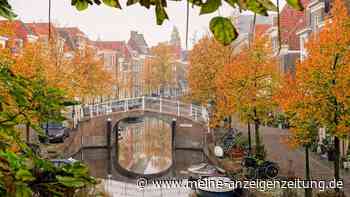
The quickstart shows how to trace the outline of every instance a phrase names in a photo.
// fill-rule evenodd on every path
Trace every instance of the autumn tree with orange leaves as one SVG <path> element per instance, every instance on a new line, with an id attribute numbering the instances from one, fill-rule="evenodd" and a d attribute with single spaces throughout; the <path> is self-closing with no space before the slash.
<path id="1" fill-rule="evenodd" d="M 287 85 L 284 89 L 292 87 L 294 91 L 286 92 L 282 102 L 283 109 L 297 115 L 298 119 L 303 119 L 309 121 L 315 119 L 319 126 L 326 128 L 327 132 L 334 137 L 334 142 L 336 158 L 334 162 L 334 175 L 336 180 L 340 180 L 340 175 L 339 171 L 340 165 L 340 140 L 350 135 L 350 82 L 350 50 L 349 46 L 350 40 L 350 18 L 343 0 L 335 0 L 333 6 L 331 13 L 331 18 L 327 18 L 325 25 L 320 32 L 312 36 L 306 46 L 308 54 L 307 58 L 296 66 L 296 72 L 295 79 L 292 86 Z M 297 138 L 301 139 L 296 141 L 303 145 L 308 142 L 308 138 L 302 139 L 302 136 L 308 136 L 313 133 L 309 128 L 305 127 L 303 121 L 302 123 L 295 121 L 296 133 Z M 312 116 L 307 117 L 310 112 Z"/>
<path id="2" fill-rule="evenodd" d="M 102 60 L 98 58 L 94 50 L 87 48 L 84 50 L 76 50 L 72 59 L 64 56 L 64 52 L 62 44 L 59 39 L 55 34 L 49 40 L 43 39 L 39 39 L 35 42 L 25 42 L 22 48 L 18 48 L 15 54 L 13 54 L 10 49 L 16 47 L 14 41 L 14 37 L 15 28 L 10 20 L 9 22 L 1 24 L 0 30 L 0 35 L 10 38 L 9 39 L 7 48 L 1 50 L 4 56 L 6 53 L 14 62 L 11 68 L 14 72 L 30 78 L 36 77 L 40 72 L 40 75 L 48 85 L 58 88 L 63 89 L 69 98 L 78 98 L 83 102 L 93 100 L 99 98 L 111 96 L 113 91 L 112 88 L 115 83 L 112 76 L 112 72 L 104 68 Z"/>
<path id="3" fill-rule="evenodd" d="M 113 80 L 112 74 L 107 70 L 103 67 L 103 63 L 101 59 L 97 58 L 95 52 L 91 49 L 87 49 L 84 51 L 76 51 L 74 56 L 70 64 L 72 66 L 71 75 L 71 82 L 70 86 L 74 88 L 76 92 L 75 93 L 77 97 L 81 98 L 83 102 L 91 101 L 95 101 L 97 99 L 102 99 L 109 96 L 113 96 L 113 85 L 115 84 L 115 80 Z"/>
<path id="4" fill-rule="evenodd" d="M 264 119 L 268 118 L 270 113 L 273 112 L 276 107 L 276 103 L 271 99 L 276 89 L 278 80 L 277 64 L 276 60 L 272 55 L 272 50 L 270 47 L 268 37 L 256 36 L 250 47 L 243 48 L 233 59 L 231 63 L 225 64 L 223 68 L 216 79 L 217 94 L 221 95 L 222 99 L 218 100 L 218 112 L 227 115 L 237 115 L 244 120 L 250 120 L 254 123 L 255 127 L 256 156 L 259 158 L 263 158 L 264 152 L 259 131 L 260 124 Z"/>
<path id="5" fill-rule="evenodd" d="M 229 46 L 224 46 L 211 37 L 207 36 L 199 40 L 198 44 L 195 44 L 189 55 L 189 69 L 188 78 L 190 93 L 191 100 L 204 106 L 211 104 L 213 109 L 211 113 L 210 126 L 215 128 L 223 118 L 218 112 L 216 108 L 220 95 L 218 92 L 218 88 L 215 82 L 220 77 L 219 73 L 225 65 L 231 62 L 233 55 L 233 49 Z"/>
<path id="6" fill-rule="evenodd" d="M 165 89 L 170 89 L 177 84 L 175 71 L 178 64 L 176 61 L 176 55 L 173 46 L 166 43 L 161 43 L 156 46 L 151 48 L 151 57 L 147 58 L 144 65 L 143 72 L 144 89 L 147 94 L 151 93 L 159 89 L 161 94 L 159 95 L 164 96 Z"/>
<path id="7" fill-rule="evenodd" d="M 319 122 L 316 117 L 319 105 L 318 101 L 312 98 L 312 97 L 308 92 L 308 86 L 305 86 L 303 78 L 299 78 L 300 67 L 297 67 L 297 74 L 295 79 L 290 73 L 284 76 L 278 93 L 274 95 L 274 99 L 278 102 L 280 107 L 287 116 L 289 120 L 291 134 L 286 142 L 294 148 L 301 146 L 305 149 L 305 180 L 311 180 L 310 160 L 309 156 L 309 152 L 311 145 L 317 141 Z M 305 188 L 305 197 L 312 197 L 312 188 Z"/>

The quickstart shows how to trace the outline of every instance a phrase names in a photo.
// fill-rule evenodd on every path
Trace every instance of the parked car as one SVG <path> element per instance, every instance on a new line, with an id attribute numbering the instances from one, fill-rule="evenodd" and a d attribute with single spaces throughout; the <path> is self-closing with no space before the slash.
<path id="1" fill-rule="evenodd" d="M 42 127 L 45 132 L 47 132 L 47 137 L 49 142 L 51 143 L 60 142 L 60 143 L 64 142 L 65 138 L 69 137 L 69 128 L 66 127 L 62 124 L 64 123 L 55 123 L 51 122 L 47 124 L 43 124 Z M 42 142 L 46 140 L 42 138 L 38 140 L 40 140 Z"/>

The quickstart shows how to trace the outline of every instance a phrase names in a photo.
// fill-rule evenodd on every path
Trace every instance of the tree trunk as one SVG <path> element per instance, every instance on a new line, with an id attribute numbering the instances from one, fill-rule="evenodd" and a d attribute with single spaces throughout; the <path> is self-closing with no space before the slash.
<path id="1" fill-rule="evenodd" d="M 30 143 L 30 127 L 28 122 L 26 125 L 26 142 L 29 143 Z"/>
<path id="2" fill-rule="evenodd" d="M 311 180 L 310 171 L 309 155 L 309 146 L 305 146 L 305 176 L 306 180 Z M 312 197 L 312 188 L 306 188 L 305 191 L 305 197 Z"/>
<path id="3" fill-rule="evenodd" d="M 255 133 L 255 137 L 256 151 L 256 155 L 258 159 L 263 159 L 262 151 L 263 151 L 261 146 L 260 137 L 259 128 L 260 124 L 259 121 L 257 117 L 257 112 L 255 108 L 254 110 L 254 117 Z"/>
<path id="4" fill-rule="evenodd" d="M 259 126 L 259 122 L 256 120 L 254 120 L 255 130 L 255 136 L 256 152 L 257 158 L 262 159 L 263 159 L 262 156 L 262 152 L 261 148 L 262 150 L 260 139 Z"/>
<path id="5" fill-rule="evenodd" d="M 336 181 L 339 181 L 340 179 L 340 141 L 338 137 L 336 135 L 334 138 L 335 153 L 334 168 L 334 176 Z M 337 192 L 340 192 L 339 188 L 335 188 L 336 193 Z"/>
<path id="6" fill-rule="evenodd" d="M 249 155 L 251 155 L 251 131 L 250 122 L 248 118 L 248 124 L 247 122 L 248 130 L 248 145 Z"/>

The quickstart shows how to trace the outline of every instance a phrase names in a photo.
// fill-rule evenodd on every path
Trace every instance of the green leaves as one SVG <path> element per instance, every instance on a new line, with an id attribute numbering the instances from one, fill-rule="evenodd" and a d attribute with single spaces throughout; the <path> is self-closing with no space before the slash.
<path id="1" fill-rule="evenodd" d="M 267 16 L 268 16 L 268 12 L 267 12 L 268 10 L 263 4 L 256 0 L 248 0 L 247 3 L 247 9 L 251 11 L 260 15 Z"/>
<path id="2" fill-rule="evenodd" d="M 207 0 L 201 7 L 200 14 L 206 14 L 214 12 L 221 6 L 221 0 Z"/>
<path id="3" fill-rule="evenodd" d="M 87 1 L 83 0 L 72 0 L 72 5 L 74 5 L 78 11 L 82 11 L 88 8 L 89 5 Z"/>
<path id="4" fill-rule="evenodd" d="M 300 0 L 286 0 L 288 5 L 297 10 L 302 11 L 303 11 L 304 7 L 303 9 L 303 5 L 302 5 Z"/>
<path id="5" fill-rule="evenodd" d="M 24 169 L 19 169 L 16 173 L 15 177 L 16 179 L 24 182 L 31 181 L 35 180 L 35 179 L 29 171 Z"/>
<path id="6" fill-rule="evenodd" d="M 268 16 L 268 11 L 277 11 L 277 8 L 271 0 L 223 0 L 231 6 L 235 8 L 237 7 L 243 10 L 249 10 L 260 15 Z M 155 6 L 156 22 L 159 26 L 163 24 L 164 20 L 169 19 L 165 8 L 167 4 L 167 0 L 127 0 L 126 6 L 135 5 L 133 4 L 139 3 L 139 5 L 148 9 L 152 6 Z M 72 0 L 71 2 L 72 6 L 75 6 L 77 10 L 81 11 L 87 9 L 92 4 L 100 5 L 102 1 L 105 5 L 115 8 L 121 9 L 121 4 L 120 6 L 119 0 Z M 207 0 L 204 4 L 202 0 L 187 0 L 194 5 L 201 7 L 200 14 L 205 14 L 212 13 L 219 9 L 222 4 L 222 0 Z M 17 17 L 13 12 L 11 7 L 7 0 L 0 0 L 0 16 L 10 19 Z M 288 5 L 297 10 L 302 11 L 303 7 L 300 0 L 286 0 Z M 226 31 L 228 32 L 223 32 L 222 35 L 228 35 L 223 37 L 219 36 L 224 40 L 224 37 L 231 36 L 236 37 L 234 31 L 230 32 L 230 30 Z M 232 25 L 228 29 L 234 29 Z M 211 21 L 217 21 L 216 19 Z M 218 33 L 217 31 L 216 35 L 217 37 Z"/>
<path id="7" fill-rule="evenodd" d="M 271 11 L 275 11 L 276 13 L 278 9 L 277 9 L 276 5 L 269 0 L 258 0 L 260 4 L 268 10 Z"/>
<path id="8" fill-rule="evenodd" d="M 228 45 L 234 40 L 237 38 L 238 34 L 235 28 L 231 22 L 228 18 L 222 17 L 218 16 L 220 17 L 214 17 L 210 22 L 210 29 L 211 31 L 214 35 L 215 39 L 224 45 Z"/>
<path id="9" fill-rule="evenodd" d="M 32 191 L 26 184 L 22 183 L 18 183 L 16 184 L 15 197 L 32 197 Z"/>
<path id="10" fill-rule="evenodd" d="M 99 0 L 72 0 L 71 3 L 72 6 L 75 6 L 78 11 L 82 11 L 88 8 L 90 3 L 91 6 L 92 5 L 94 4 L 99 5 L 101 4 L 101 1 Z M 102 0 L 105 5 L 112 7 L 121 9 L 121 6 L 118 0 Z"/>
<path id="11" fill-rule="evenodd" d="M 111 7 L 113 7 L 121 9 L 121 6 L 118 0 L 103 0 L 103 3 Z"/>
<path id="12" fill-rule="evenodd" d="M 168 19 L 168 16 L 162 4 L 158 3 L 159 4 L 156 4 L 155 12 L 156 12 L 157 25 L 162 25 L 165 19 Z"/>
<path id="13" fill-rule="evenodd" d="M 72 177 L 66 176 L 56 176 L 56 177 L 58 181 L 58 182 L 67 187 L 76 188 L 84 187 L 85 185 L 85 183 L 83 179 L 79 178 Z"/>
<path id="14" fill-rule="evenodd" d="M 11 5 L 8 2 L 8 0 L 0 0 L 0 16 L 2 16 L 8 19 L 12 19 L 11 20 L 15 18 L 16 17 L 18 16 L 13 12 Z"/>
<path id="15" fill-rule="evenodd" d="M 64 172 L 65 176 L 61 176 L 57 175 L 56 177 L 59 183 L 67 187 L 74 188 L 78 188 L 83 187 L 90 184 L 96 184 L 97 182 L 94 177 L 89 176 L 88 167 L 79 162 L 74 162 L 74 163 L 62 166 L 62 172 Z"/>
<path id="16" fill-rule="evenodd" d="M 135 4 L 139 2 L 139 0 L 128 0 L 127 2 L 127 6 L 129 6 Z"/>
<path id="17" fill-rule="evenodd" d="M 234 8 L 236 8 L 236 4 L 239 2 L 236 0 L 225 0 L 225 2 L 226 2 Z"/>

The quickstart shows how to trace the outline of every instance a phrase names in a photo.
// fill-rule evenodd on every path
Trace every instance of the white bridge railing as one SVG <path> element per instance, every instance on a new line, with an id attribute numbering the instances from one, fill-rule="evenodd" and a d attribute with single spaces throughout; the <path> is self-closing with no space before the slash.
<path id="1" fill-rule="evenodd" d="M 137 98 L 132 98 L 117 100 L 113 100 L 97 104 L 91 105 L 87 105 L 82 108 L 82 116 L 91 118 L 110 114 L 119 112 L 137 111 L 141 110 L 169 114 L 180 117 L 186 117 L 198 122 L 207 122 L 208 118 L 207 110 L 203 107 L 191 104 L 188 104 L 177 101 L 156 97 L 135 97 Z"/>

